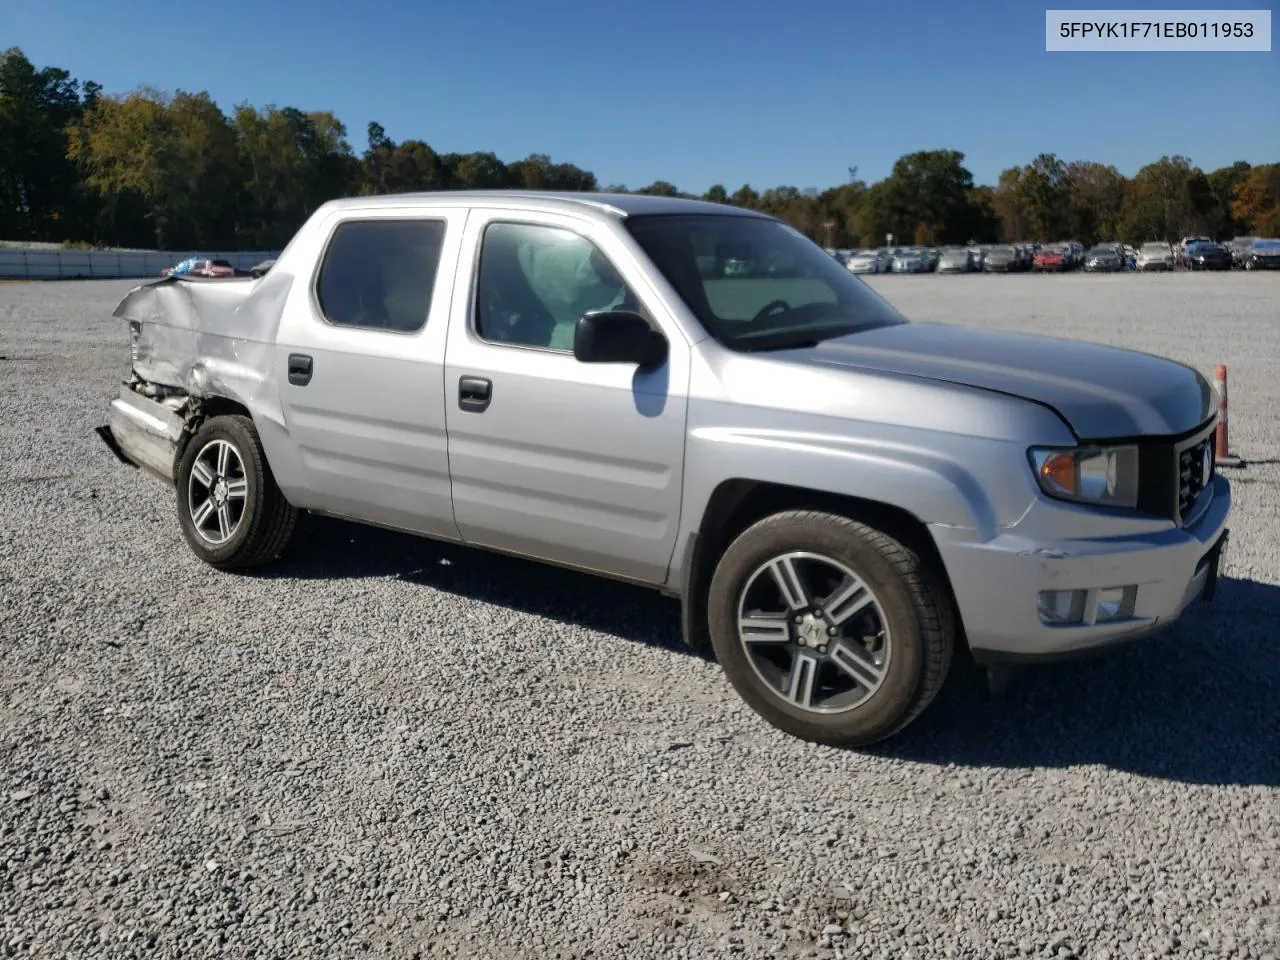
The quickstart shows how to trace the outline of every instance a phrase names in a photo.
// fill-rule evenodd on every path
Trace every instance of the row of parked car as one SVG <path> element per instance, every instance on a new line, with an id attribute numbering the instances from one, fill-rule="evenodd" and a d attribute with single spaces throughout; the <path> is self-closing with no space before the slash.
<path id="1" fill-rule="evenodd" d="M 1280 269 L 1280 240 L 1244 236 L 1221 244 L 1207 237 L 1186 237 L 1175 244 L 1162 241 L 1150 241 L 1136 248 L 1122 243 L 1103 243 L 1090 248 L 1074 240 L 1048 244 L 1028 243 L 934 247 L 885 247 L 862 250 L 828 250 L 854 274 L 911 273 L 1020 272 L 1024 271 L 1063 272 L 1078 269 L 1088 272 L 1183 270 Z"/>

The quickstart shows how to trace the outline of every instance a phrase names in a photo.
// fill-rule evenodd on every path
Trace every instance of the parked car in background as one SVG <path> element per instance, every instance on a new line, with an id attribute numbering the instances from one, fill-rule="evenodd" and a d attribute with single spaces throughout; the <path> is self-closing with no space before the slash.
<path id="1" fill-rule="evenodd" d="M 1227 244 L 1228 249 L 1232 252 L 1233 267 L 1238 268 L 1243 268 L 1245 264 L 1245 260 L 1252 245 L 1258 238 L 1253 236 L 1234 237 Z"/>
<path id="2" fill-rule="evenodd" d="M 1175 255 L 1176 265 L 1189 268 L 1189 252 L 1191 247 L 1198 244 L 1213 242 L 1211 237 L 1203 236 L 1195 236 L 1193 237 L 1185 237 L 1180 240 L 1175 250 Z"/>
<path id="3" fill-rule="evenodd" d="M 997 246 L 988 250 L 984 259 L 983 268 L 984 272 L 1014 272 L 1020 269 L 1019 255 L 1013 246 Z"/>
<path id="4" fill-rule="evenodd" d="M 211 278 L 216 277 L 235 277 L 241 275 L 228 260 L 193 257 L 185 260 L 174 266 L 161 271 L 161 276 L 190 276 Z"/>
<path id="5" fill-rule="evenodd" d="M 974 271 L 982 271 L 986 255 L 989 247 L 981 245 L 970 245 L 968 249 L 972 262 Z"/>
<path id="6" fill-rule="evenodd" d="M 250 275 L 254 277 L 262 277 L 276 264 L 276 259 L 267 259 L 253 266 L 250 270 Z"/>
<path id="7" fill-rule="evenodd" d="M 881 249 L 877 250 L 866 250 L 853 252 L 846 262 L 847 269 L 853 274 L 876 274 L 887 272 L 891 262 L 887 250 Z"/>
<path id="8" fill-rule="evenodd" d="M 275 560 L 287 547 L 301 511 L 313 511 L 624 580 L 680 599 L 683 638 L 716 661 L 749 708 L 782 731 L 818 743 L 857 747 L 890 737 L 914 721 L 941 690 L 957 650 L 983 663 L 1054 658 L 1152 634 L 1215 595 L 1233 493 L 1213 461 L 1218 398 L 1195 368 L 1152 355 L 1077 341 L 909 320 L 786 223 L 752 210 L 660 196 L 443 191 L 334 200 L 314 211 L 266 277 L 214 284 L 171 276 L 133 289 L 114 310 L 131 345 L 129 378 L 118 387 L 98 435 L 121 460 L 147 467 L 171 487 L 176 526 L 195 557 L 216 570 L 244 570 Z M 154 497 L 141 491 L 110 512 L 120 538 L 154 536 Z M 200 579 L 157 562 L 131 573 L 200 604 Z M 271 643 L 271 608 L 237 610 L 246 627 L 245 652 Z M 475 682 L 467 722 L 503 722 L 490 690 Z M 569 678 L 594 666 L 548 644 Z M 698 250 L 725 251 L 706 272 Z M 575 693 L 564 683 L 550 694 L 572 704 Z M 422 670 L 439 666 L 421 649 Z"/>
<path id="9" fill-rule="evenodd" d="M 942 250 L 936 268 L 938 273 L 959 273 L 970 272 L 975 269 L 973 253 L 968 249 L 963 247 L 950 247 Z"/>
<path id="10" fill-rule="evenodd" d="M 1251 270 L 1280 269 L 1280 239 L 1256 239 L 1250 246 L 1243 260 L 1244 269 Z"/>
<path id="11" fill-rule="evenodd" d="M 892 272 L 897 273 L 917 273 L 930 272 L 930 265 L 928 255 L 921 249 L 908 249 L 901 252 L 894 257 L 892 263 Z"/>
<path id="12" fill-rule="evenodd" d="M 1230 270 L 1232 266 L 1232 256 L 1230 250 L 1224 245 L 1214 242 L 1198 242 L 1189 246 L 1186 256 L 1186 264 L 1189 270 Z"/>
<path id="13" fill-rule="evenodd" d="M 1123 254 L 1116 244 L 1101 244 L 1090 249 L 1086 255 L 1084 266 L 1084 270 L 1088 272 L 1119 272 L 1125 270 L 1125 264 Z"/>
<path id="14" fill-rule="evenodd" d="M 1143 272 L 1154 270 L 1159 271 L 1172 271 L 1175 266 L 1175 257 L 1172 247 L 1167 243 L 1158 241 L 1144 242 L 1139 249 L 1136 264 L 1136 270 Z"/>
<path id="15" fill-rule="evenodd" d="M 1047 245 L 1042 247 L 1034 254 L 1032 264 L 1034 270 L 1038 272 L 1063 272 L 1070 269 L 1069 249 L 1064 246 Z"/>

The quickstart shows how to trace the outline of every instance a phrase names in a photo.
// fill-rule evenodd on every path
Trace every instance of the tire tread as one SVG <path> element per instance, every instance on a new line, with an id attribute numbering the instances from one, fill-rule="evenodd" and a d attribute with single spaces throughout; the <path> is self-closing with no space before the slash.
<path id="1" fill-rule="evenodd" d="M 861 541 L 877 553 L 904 585 L 911 599 L 918 625 L 923 657 L 921 675 L 908 706 L 892 724 L 873 737 L 859 741 L 859 746 L 881 741 L 900 731 L 920 716 L 934 700 L 944 685 L 952 663 L 957 629 L 957 619 L 953 604 L 938 572 L 917 553 L 889 534 L 872 525 L 849 516 L 817 509 L 793 509 L 771 514 L 747 528 L 729 546 L 728 551 L 749 533 L 753 538 L 774 529 L 783 530 L 800 525 L 822 525 L 842 533 L 850 540 Z"/>
<path id="2" fill-rule="evenodd" d="M 259 481 L 258 496 L 252 513 L 247 519 L 250 525 L 248 534 L 239 547 L 225 557 L 214 556 L 197 544 L 191 544 L 201 559 L 218 569 L 225 570 L 243 569 L 270 561 L 281 554 L 292 537 L 299 513 L 287 500 L 276 484 L 255 426 L 251 418 L 240 414 L 227 414 L 212 417 L 202 423 L 189 443 L 189 447 L 195 447 L 202 443 L 200 435 L 220 429 L 240 436 L 236 445 Z M 183 512 L 184 485 L 180 475 L 178 487 L 179 510 Z"/>

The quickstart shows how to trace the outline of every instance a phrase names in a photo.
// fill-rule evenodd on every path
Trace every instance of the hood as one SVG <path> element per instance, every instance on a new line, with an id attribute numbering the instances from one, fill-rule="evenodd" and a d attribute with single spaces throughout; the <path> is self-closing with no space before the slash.
<path id="1" fill-rule="evenodd" d="M 980 330 L 944 324 L 907 323 L 860 332 L 790 354 L 805 363 L 831 367 L 861 368 L 964 385 L 1023 398 L 1053 408 L 1083 441 L 1148 435 L 1178 435 L 1201 425 L 1213 414 L 1217 399 L 1206 379 L 1192 368 L 1158 356 L 1085 342 L 1033 335 Z"/>

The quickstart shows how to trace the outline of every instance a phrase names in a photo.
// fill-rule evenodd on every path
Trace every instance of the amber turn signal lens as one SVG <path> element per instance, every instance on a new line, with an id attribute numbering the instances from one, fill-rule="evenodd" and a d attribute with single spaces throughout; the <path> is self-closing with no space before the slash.
<path id="1" fill-rule="evenodd" d="M 1052 485 L 1064 493 L 1071 495 L 1077 494 L 1077 467 L 1075 455 L 1071 453 L 1052 454 L 1046 457 L 1040 467 L 1041 479 L 1050 481 Z"/>

